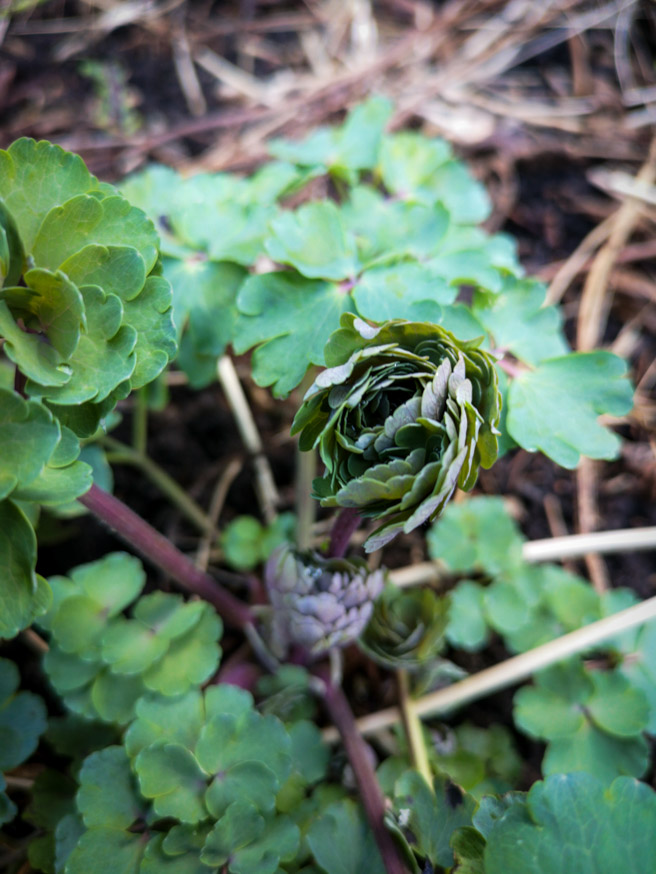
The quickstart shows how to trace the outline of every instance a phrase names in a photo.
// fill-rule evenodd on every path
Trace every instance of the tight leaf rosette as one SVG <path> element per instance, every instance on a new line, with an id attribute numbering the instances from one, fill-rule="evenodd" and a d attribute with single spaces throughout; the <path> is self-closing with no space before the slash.
<path id="1" fill-rule="evenodd" d="M 479 348 L 479 341 L 461 341 L 436 324 L 395 320 L 375 325 L 349 313 L 341 317 L 341 328 L 332 334 L 324 350 L 328 369 L 321 372 L 307 393 L 292 426 L 292 433 L 300 433 L 300 448 L 306 451 L 318 446 L 325 469 L 324 476 L 314 481 L 315 496 L 323 506 L 356 508 L 361 515 L 384 522 L 368 539 L 364 547 L 370 552 L 386 544 L 402 531 L 408 532 L 439 515 L 457 487 L 470 491 L 476 480 L 479 467 L 489 468 L 497 457 L 497 431 L 501 402 L 493 357 Z"/>
<path id="2" fill-rule="evenodd" d="M 273 611 L 272 631 L 274 648 L 283 654 L 292 644 L 303 646 L 314 654 L 320 654 L 334 647 L 343 646 L 353 641 L 362 633 L 372 614 L 374 601 L 384 586 L 384 572 L 380 570 L 371 571 L 362 559 L 326 558 L 312 552 L 300 553 L 284 545 L 275 550 L 266 565 L 265 580 Z"/>
<path id="3" fill-rule="evenodd" d="M 430 589 L 416 587 L 405 589 L 389 584 L 375 604 L 372 617 L 358 644 L 372 659 L 385 667 L 395 669 L 400 668 L 412 671 L 418 671 L 427 664 L 435 661 L 445 645 L 445 635 L 448 619 L 447 601 Z"/>

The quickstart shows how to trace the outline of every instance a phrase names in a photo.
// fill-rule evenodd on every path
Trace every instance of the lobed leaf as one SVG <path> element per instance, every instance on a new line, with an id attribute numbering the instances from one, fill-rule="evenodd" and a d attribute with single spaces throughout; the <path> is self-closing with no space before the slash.
<path id="1" fill-rule="evenodd" d="M 21 509 L 10 500 L 0 501 L 0 565 L 3 570 L 0 586 L 0 637 L 12 638 L 22 629 L 27 627 L 39 616 L 45 613 L 49 606 L 52 596 L 50 588 L 44 579 L 35 573 L 36 559 L 36 537 L 32 526 Z"/>
<path id="2" fill-rule="evenodd" d="M 525 371 L 512 381 L 509 390 L 507 427 L 510 434 L 522 447 L 533 452 L 539 449 L 563 467 L 574 468 L 583 454 L 591 458 L 615 458 L 619 450 L 619 438 L 596 420 L 602 414 L 625 415 L 632 407 L 632 387 L 626 376 L 626 363 L 607 350 L 574 354 L 545 360 L 536 369 Z"/>
<path id="3" fill-rule="evenodd" d="M 486 874 L 559 874 L 564 871 L 575 871 L 579 874 L 615 874 L 619 870 L 632 874 L 641 874 L 650 867 L 656 855 L 656 793 L 646 785 L 625 777 L 617 778 L 608 789 L 598 780 L 590 775 L 577 773 L 550 777 L 533 785 L 527 796 L 526 804 L 513 806 L 497 821 L 488 836 L 484 856 Z"/>
<path id="4" fill-rule="evenodd" d="M 310 364 L 324 364 L 323 347 L 339 323 L 340 314 L 352 310 L 351 299 L 332 283 L 315 280 L 309 280 L 287 270 L 274 274 L 251 276 L 242 287 L 236 300 L 240 312 L 235 328 L 234 348 L 238 355 L 256 345 L 253 357 L 253 376 L 258 385 L 272 385 L 275 397 L 284 397 L 299 383 Z"/>
<path id="5" fill-rule="evenodd" d="M 385 868 L 372 833 L 359 806 L 352 799 L 345 799 L 327 807 L 312 823 L 307 834 L 307 841 L 314 857 L 321 869 L 327 872 L 340 872 L 340 874 L 361 874 L 365 870 L 371 874 L 384 874 Z"/>

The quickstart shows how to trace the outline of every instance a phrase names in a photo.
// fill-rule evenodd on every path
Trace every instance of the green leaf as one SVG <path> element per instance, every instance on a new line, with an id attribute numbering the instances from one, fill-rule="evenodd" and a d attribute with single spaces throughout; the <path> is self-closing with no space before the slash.
<path id="1" fill-rule="evenodd" d="M 208 810 L 215 819 L 220 819 L 231 804 L 237 801 L 250 803 L 261 813 L 271 813 L 274 808 L 274 803 L 279 784 L 278 780 L 273 771 L 260 761 L 241 761 L 219 771 L 207 790 L 205 801 Z"/>
<path id="2" fill-rule="evenodd" d="M 218 200 L 217 203 L 208 198 L 200 208 L 192 203 L 185 203 L 176 212 L 173 221 L 175 227 L 189 244 L 207 251 L 210 258 L 216 262 L 227 261 L 246 266 L 252 265 L 263 250 L 264 242 L 270 222 L 277 213 L 277 208 L 267 204 L 244 205 L 228 200 Z M 201 177 L 195 177 L 199 182 Z"/>
<path id="3" fill-rule="evenodd" d="M 449 215 L 442 206 L 435 204 L 428 205 L 404 202 L 388 198 L 371 186 L 358 186 L 351 191 L 349 200 L 340 208 L 345 227 L 355 238 L 359 261 L 365 266 L 387 263 L 406 257 L 424 260 L 440 251 L 448 231 Z M 430 272 L 437 283 L 445 284 L 440 275 Z M 456 290 L 449 295 L 449 302 L 455 298 Z"/>
<path id="4" fill-rule="evenodd" d="M 261 560 L 259 545 L 264 533 L 264 529 L 260 522 L 254 517 L 246 515 L 236 518 L 226 525 L 221 535 L 221 546 L 224 552 L 226 562 L 232 567 L 238 570 L 252 570 Z"/>
<path id="5" fill-rule="evenodd" d="M 238 801 L 231 805 L 209 834 L 201 855 L 202 862 L 211 867 L 217 867 L 228 863 L 227 868 L 233 874 L 273 874 L 277 871 L 280 861 L 290 860 L 297 851 L 299 839 L 299 829 L 286 817 L 281 816 L 267 822 L 251 805 Z"/>
<path id="6" fill-rule="evenodd" d="M 647 731 L 652 735 L 656 735 L 656 623 L 650 622 L 643 627 L 629 649 L 626 657 L 619 666 L 620 673 L 628 679 L 632 687 L 643 691 L 650 704 L 650 713 Z"/>
<path id="7" fill-rule="evenodd" d="M 238 355 L 257 345 L 253 358 L 253 376 L 258 385 L 272 385 L 275 397 L 284 397 L 301 381 L 310 364 L 324 365 L 323 348 L 331 333 L 339 327 L 340 314 L 352 310 L 352 300 L 332 283 L 307 280 L 288 270 L 277 273 L 252 276 L 242 286 L 237 301 L 240 313 L 235 328 L 234 348 Z"/>
<path id="8" fill-rule="evenodd" d="M 544 285 L 533 280 L 519 280 L 509 277 L 504 280 L 502 289 L 495 296 L 479 292 L 475 296 L 472 308 L 474 314 L 491 336 L 491 342 L 494 348 L 508 350 L 518 359 L 535 366 L 545 359 L 566 355 L 569 349 L 562 333 L 562 317 L 558 308 L 551 306 L 543 307 L 546 290 Z"/>
<path id="9" fill-rule="evenodd" d="M 499 794 L 510 790 L 520 776 L 522 768 L 522 761 L 515 749 L 511 733 L 503 726 L 496 723 L 485 729 L 465 723 L 456 727 L 451 735 L 447 736 L 444 745 L 453 749 L 441 751 L 437 746 L 431 756 L 431 761 L 438 770 L 447 773 L 451 779 L 478 799 L 490 792 Z"/>
<path id="10" fill-rule="evenodd" d="M 191 752 L 182 745 L 173 743 L 158 743 L 142 750 L 136 757 L 134 763 L 142 795 L 153 800 L 154 811 L 161 817 L 173 817 L 183 822 L 195 824 L 207 818 L 207 810 L 203 802 L 208 778 Z"/>
<path id="11" fill-rule="evenodd" d="M 59 717 L 51 717 L 49 723 L 45 738 L 58 754 L 76 760 L 83 759 L 91 753 L 115 743 L 118 739 L 118 733 L 114 728 L 98 721 L 89 720 L 72 713 Z"/>
<path id="12" fill-rule="evenodd" d="M 92 471 L 89 465 L 81 461 L 77 461 L 70 465 L 62 468 L 55 468 L 48 465 L 36 478 L 25 487 L 16 489 L 13 494 L 13 499 L 21 501 L 32 501 L 47 506 L 70 502 L 87 492 L 93 483 Z"/>
<path id="13" fill-rule="evenodd" d="M 164 656 L 143 674 L 143 681 L 148 689 L 168 695 L 176 695 L 186 692 L 192 685 L 205 683 L 218 668 L 222 649 L 218 644 L 222 631 L 222 624 L 220 619 L 208 604 L 204 604 L 204 611 L 200 620 L 188 631 L 173 640 Z"/>
<path id="14" fill-rule="evenodd" d="M 91 754 L 83 763 L 79 776 L 80 788 L 77 795 L 77 805 L 87 828 L 128 829 L 144 813 L 144 806 L 138 794 L 128 758 L 123 748 L 118 746 L 112 746 Z"/>
<path id="15" fill-rule="evenodd" d="M 549 743 L 542 764 L 542 770 L 545 776 L 580 771 L 584 771 L 607 783 L 620 776 L 642 777 L 649 766 L 650 754 L 649 745 L 643 736 L 624 738 L 614 737 L 599 730 L 587 720 L 575 735 L 564 738 L 557 738 Z"/>
<path id="16" fill-rule="evenodd" d="M 55 874 L 64 874 L 67 861 L 85 831 L 83 822 L 79 814 L 67 814 L 58 824 L 55 831 Z"/>
<path id="17" fill-rule="evenodd" d="M 122 194 L 132 203 L 148 214 L 158 230 L 161 240 L 161 249 L 163 254 L 178 253 L 180 244 L 171 231 L 170 216 L 181 193 L 184 189 L 185 182 L 178 172 L 167 166 L 154 164 L 147 167 L 142 171 L 134 174 L 123 180 L 120 186 Z"/>
<path id="18" fill-rule="evenodd" d="M 455 831 L 451 843 L 456 863 L 454 870 L 461 874 L 485 874 L 484 857 L 485 839 L 474 827 L 464 827 Z"/>
<path id="19" fill-rule="evenodd" d="M 269 145 L 269 152 L 278 158 L 303 166 L 321 165 L 339 175 L 344 175 L 345 171 L 372 170 L 376 164 L 384 127 L 391 115 L 393 107 L 390 101 L 381 97 L 374 96 L 354 108 L 340 127 L 319 127 L 308 136 L 301 141 L 281 140 L 272 140 Z"/>
<path id="20" fill-rule="evenodd" d="M 45 829 L 54 830 L 60 820 L 66 815 L 75 811 L 74 798 L 77 786 L 73 778 L 54 770 L 46 769 L 37 775 L 32 790 L 30 802 L 23 815 L 28 822 Z"/>
<path id="21" fill-rule="evenodd" d="M 463 826 L 470 825 L 476 804 L 473 798 L 467 794 L 445 777 L 435 777 L 432 792 L 421 775 L 414 771 L 408 771 L 396 781 L 394 793 L 396 809 L 402 812 L 405 825 L 413 835 L 417 852 L 423 857 L 427 858 L 433 865 L 452 866 L 454 861 L 450 841 L 455 830 Z"/>
<path id="22" fill-rule="evenodd" d="M 81 158 L 45 141 L 37 142 L 23 137 L 13 143 L 7 151 L 0 151 L 0 194 L 15 222 L 26 251 L 31 253 L 36 236 L 43 220 L 54 204 L 61 204 L 78 194 L 98 190 L 98 180 L 90 174 Z"/>
<path id="23" fill-rule="evenodd" d="M 448 624 L 446 630 L 446 637 L 451 645 L 470 651 L 475 651 L 484 646 L 487 641 L 489 634 L 483 608 L 485 591 L 482 586 L 469 580 L 461 580 L 449 595 L 449 603 Z"/>
<path id="24" fill-rule="evenodd" d="M 163 848 L 168 835 L 159 834 L 149 841 L 145 850 L 143 860 L 139 869 L 139 874 L 210 874 L 210 869 L 201 862 L 199 849 L 180 853 L 172 856 Z"/>
<path id="25" fill-rule="evenodd" d="M 250 693 L 239 687 L 227 684 L 218 684 L 207 687 L 205 691 L 205 707 L 207 719 L 211 721 L 213 717 L 221 715 L 231 715 L 239 719 L 252 711 L 254 706 L 253 697 Z"/>
<path id="26" fill-rule="evenodd" d="M 61 437 L 61 430 L 58 423 L 47 409 L 36 402 L 24 399 L 14 392 L 0 388 L 0 443 L 2 450 L 0 457 L 0 498 L 6 497 L 19 485 L 27 485 L 35 479 L 43 469 L 53 454 Z"/>
<path id="27" fill-rule="evenodd" d="M 485 591 L 483 600 L 486 617 L 493 628 L 503 634 L 510 635 L 529 624 L 533 616 L 533 611 L 538 599 L 537 594 L 519 586 L 516 582 L 524 579 L 522 575 L 517 575 L 512 581 L 506 582 L 502 579 L 497 580 Z"/>
<path id="28" fill-rule="evenodd" d="M 514 718 L 518 727 L 530 735 L 550 741 L 543 763 L 544 774 L 564 773 L 583 770 L 609 781 L 620 775 L 641 776 L 647 764 L 647 746 L 642 735 L 648 716 L 648 706 L 642 692 L 631 688 L 627 681 L 618 674 L 587 674 L 580 663 L 569 662 L 544 670 L 535 677 L 535 686 L 522 688 L 515 696 Z"/>
<path id="29" fill-rule="evenodd" d="M 323 740 L 320 731 L 314 723 L 308 720 L 299 720 L 288 726 L 288 731 L 291 741 L 292 765 L 293 770 L 302 776 L 303 780 L 306 784 L 315 783 L 325 778 L 330 758 L 330 749 Z"/>
<path id="30" fill-rule="evenodd" d="M 489 236 L 481 228 L 451 224 L 440 244 L 438 253 L 427 263 L 436 275 L 441 276 L 453 285 L 471 284 L 494 294 L 499 293 L 504 286 L 504 277 L 508 274 L 521 275 L 522 270 L 517 260 L 515 243 L 511 238 L 501 234 Z"/>
<path id="31" fill-rule="evenodd" d="M 622 359 L 607 351 L 596 351 L 569 355 L 544 361 L 534 370 L 527 370 L 512 381 L 509 389 L 507 429 L 521 447 L 533 452 L 539 449 L 563 467 L 574 468 L 583 454 L 591 458 L 616 458 L 621 440 L 616 435 L 598 423 L 597 416 L 604 414 L 619 416 L 626 414 L 632 407 L 632 387 L 626 376 L 626 366 Z"/>
<path id="32" fill-rule="evenodd" d="M 162 848 L 167 855 L 172 856 L 179 856 L 190 851 L 199 851 L 203 846 L 211 829 L 211 824 L 206 823 L 198 825 L 182 824 L 173 826 L 163 839 Z"/>
<path id="33" fill-rule="evenodd" d="M 334 280 L 353 278 L 359 269 L 354 239 L 347 232 L 338 207 L 330 200 L 307 203 L 294 212 L 283 212 L 271 222 L 271 235 L 265 242 L 267 253 L 277 262 L 294 266 L 304 277 Z"/>
<path id="34" fill-rule="evenodd" d="M 100 639 L 108 619 L 118 614 L 137 597 L 145 583 L 145 574 L 139 560 L 125 553 L 113 553 L 96 562 L 79 566 L 70 572 L 70 581 L 56 579 L 52 581 L 53 588 L 61 591 L 61 598 L 53 615 L 50 625 L 54 637 L 65 652 L 82 654 L 84 658 L 88 659 L 100 654 Z"/>
<path id="35" fill-rule="evenodd" d="M 81 334 L 76 350 L 67 363 L 72 369 L 71 377 L 64 386 L 47 388 L 28 381 L 27 390 L 29 394 L 44 396 L 57 405 L 78 404 L 91 400 L 97 403 L 105 399 L 120 383 L 129 378 L 135 369 L 136 357 L 134 351 L 137 341 L 137 333 L 132 327 L 122 325 L 123 306 L 119 298 L 113 295 L 106 295 L 97 286 L 85 286 L 81 289 L 87 317 L 87 331 Z"/>
<path id="36" fill-rule="evenodd" d="M 122 246 L 106 246 L 90 244 L 69 257 L 59 267 L 78 287 L 92 285 L 100 287 L 107 294 L 114 294 L 125 302 L 133 300 L 142 289 L 146 280 L 146 267 L 143 257 L 132 245 Z"/>
<path id="37" fill-rule="evenodd" d="M 196 750 L 198 761 L 206 772 L 217 775 L 217 779 L 208 792 L 207 802 L 216 818 L 221 815 L 225 806 L 238 796 L 238 785 L 241 778 L 247 779 L 251 788 L 261 786 L 262 793 L 257 800 L 258 809 L 265 811 L 272 809 L 276 792 L 291 770 L 290 740 L 282 724 L 274 716 L 263 716 L 250 710 L 238 715 L 223 713 L 213 715 L 203 728 Z M 264 769 L 244 769 L 245 763 L 264 765 Z"/>
<path id="38" fill-rule="evenodd" d="M 633 688 L 627 679 L 617 672 L 592 672 L 591 677 L 594 690 L 586 705 L 586 709 L 597 726 L 610 734 L 621 737 L 631 737 L 642 733 L 647 727 L 649 716 L 649 705 L 646 697 L 641 689 Z"/>
<path id="39" fill-rule="evenodd" d="M 352 292 L 359 314 L 365 318 L 380 321 L 403 318 L 413 321 L 425 321 L 440 322 L 442 315 L 442 303 L 452 303 L 455 296 L 455 289 L 451 288 L 446 282 L 423 265 L 415 263 L 402 263 L 391 267 L 380 267 L 367 270 L 358 281 Z"/>
<path id="40" fill-rule="evenodd" d="M 452 159 L 450 146 L 443 140 L 429 139 L 421 134 L 413 132 L 403 132 L 383 137 L 380 156 L 380 170 L 383 182 L 388 190 L 405 198 L 410 198 L 427 203 L 442 202 L 449 212 L 455 223 L 477 223 L 485 220 L 490 213 L 490 202 L 483 186 L 474 180 L 465 166 L 458 161 Z"/>
<path id="41" fill-rule="evenodd" d="M 41 698 L 29 692 L 23 691 L 16 694 L 19 679 L 15 664 L 5 659 L 0 659 L 0 772 L 13 769 L 26 760 L 36 749 L 40 735 L 45 731 L 47 724 L 45 707 Z"/>
<path id="42" fill-rule="evenodd" d="M 14 286 L 19 282 L 23 269 L 24 254 L 22 244 L 13 217 L 0 198 L 0 289 L 3 285 Z"/>
<path id="43" fill-rule="evenodd" d="M 175 328 L 172 321 L 172 299 L 171 288 L 168 281 L 162 277 L 152 276 L 146 280 L 143 289 L 136 298 L 124 303 L 122 324 L 130 326 L 136 331 L 137 341 L 134 350 L 136 363 L 130 379 L 132 389 L 138 389 L 151 382 L 161 373 L 176 353 Z"/>
<path id="44" fill-rule="evenodd" d="M 104 632 L 102 636 L 102 658 L 110 667 L 113 672 L 120 674 L 140 674 L 161 658 L 168 648 L 169 641 L 164 637 L 156 634 L 147 626 L 136 621 L 117 618 Z"/>
<path id="45" fill-rule="evenodd" d="M 137 717 L 128 730 L 125 737 L 125 747 L 129 755 L 133 758 L 146 747 L 156 742 L 168 742 L 178 743 L 190 750 L 194 749 L 199 737 L 204 720 L 204 712 L 202 696 L 197 689 L 193 689 L 179 696 L 171 697 L 149 693 L 140 698 L 136 706 Z"/>
<path id="46" fill-rule="evenodd" d="M 650 787 L 627 778 L 619 778 L 607 789 L 594 777 L 583 774 L 556 775 L 535 784 L 528 793 L 526 807 L 512 807 L 496 824 L 488 836 L 484 856 L 486 874 L 561 874 L 566 871 L 582 874 L 616 874 L 620 871 L 630 874 L 642 874 L 651 867 L 656 854 L 656 795 Z"/>
<path id="47" fill-rule="evenodd" d="M 247 274 L 240 266 L 225 262 L 219 263 L 194 257 L 182 260 L 163 258 L 164 275 L 171 284 L 173 291 L 173 320 L 180 332 L 188 322 L 193 345 L 199 354 L 210 355 L 216 358 L 221 355 L 232 338 L 232 331 L 237 312 L 235 302 L 239 289 Z"/>
<path id="48" fill-rule="evenodd" d="M 585 723 L 583 707 L 590 693 L 582 693 L 573 697 L 565 697 L 549 690 L 532 687 L 525 687 L 516 694 L 515 701 L 514 720 L 518 727 L 535 737 L 541 737 L 550 740 L 574 735 Z"/>
<path id="49" fill-rule="evenodd" d="M 107 669 L 100 672 L 94 681 L 90 690 L 92 703 L 94 710 L 91 716 L 98 717 L 104 721 L 121 725 L 127 724 L 134 718 L 136 704 L 145 691 L 141 676 L 126 676 L 116 675 Z"/>
<path id="50" fill-rule="evenodd" d="M 64 874 L 88 874 L 92 871 L 102 871 L 110 859 L 112 874 L 139 874 L 145 845 L 142 836 L 117 829 L 97 827 L 89 830 L 82 835 L 69 857 Z"/>
<path id="51" fill-rule="evenodd" d="M 207 806 L 214 817 L 219 818 L 232 803 L 239 800 L 247 801 L 263 812 L 272 812 L 277 791 L 290 772 L 290 741 L 281 723 L 272 716 L 264 717 L 250 709 L 231 713 L 223 706 L 218 710 L 219 698 L 226 698 L 221 693 L 214 702 L 212 708 L 208 707 L 208 722 L 203 729 L 196 750 L 197 757 L 205 771 L 216 775 L 206 795 Z M 228 686 L 217 688 L 227 690 Z"/>
<path id="52" fill-rule="evenodd" d="M 154 633 L 169 641 L 179 637 L 197 625 L 208 609 L 203 601 L 193 601 L 185 602 L 181 596 L 159 591 L 155 591 L 141 598 L 135 606 L 133 613 L 135 619 L 142 623 Z"/>
<path id="53" fill-rule="evenodd" d="M 5 301 L 0 299 L 0 336 L 4 339 L 3 352 L 27 377 L 43 386 L 62 386 L 70 379 L 72 371 L 70 366 L 63 361 L 62 357 L 53 346 L 43 342 L 39 335 L 28 333 L 20 329 Z"/>
<path id="54" fill-rule="evenodd" d="M 0 772 L 0 826 L 12 821 L 17 812 L 17 808 L 9 798 L 4 791 L 6 787 L 6 782 L 4 777 Z"/>
<path id="55" fill-rule="evenodd" d="M 46 612 L 52 597 L 50 588 L 44 579 L 35 574 L 36 556 L 36 538 L 33 528 L 22 511 L 11 500 L 0 501 L 0 567 L 2 567 L 2 577 L 0 581 L 0 638 L 12 638 L 21 630 L 30 625 L 35 618 Z"/>
<path id="56" fill-rule="evenodd" d="M 85 444 L 80 451 L 79 461 L 83 463 L 85 480 L 88 478 L 88 487 L 93 482 L 105 491 L 112 493 L 114 484 L 112 468 L 107 460 L 105 451 L 98 444 Z M 72 519 L 84 515 L 89 511 L 78 501 L 50 504 L 49 511 L 58 518 Z M 77 494 L 82 494 L 87 489 L 85 488 Z M 81 477 L 81 472 L 77 475 Z"/>
<path id="57" fill-rule="evenodd" d="M 443 561 L 451 571 L 460 572 L 475 570 L 484 571 L 493 576 L 516 567 L 521 563 L 523 538 L 516 525 L 507 513 L 502 499 L 493 497 L 474 497 L 457 505 L 452 503 L 447 506 L 442 516 L 430 529 L 427 537 L 429 554 L 433 559 Z"/>
<path id="58" fill-rule="evenodd" d="M 91 684 L 101 669 L 101 665 L 99 661 L 84 660 L 74 654 L 64 652 L 52 641 L 48 651 L 44 657 L 43 666 L 50 681 L 58 693 L 64 697 L 69 692 L 81 689 Z"/>
<path id="59" fill-rule="evenodd" d="M 46 334 L 51 344 L 64 360 L 70 358 L 78 344 L 80 332 L 86 325 L 83 299 L 77 286 L 61 271 L 53 272 L 38 268 L 26 272 L 23 277 L 27 287 L 8 288 L 0 292 L 0 297 L 5 300 L 16 318 L 21 317 L 27 328 Z"/>
<path id="60" fill-rule="evenodd" d="M 33 247 L 33 255 L 36 265 L 56 270 L 69 258 L 89 245 L 107 246 L 130 246 L 136 248 L 145 262 L 146 274 L 151 271 L 157 260 L 159 239 L 152 223 L 143 212 L 118 194 L 100 199 L 96 196 L 78 195 L 60 206 L 55 206 L 49 211 L 39 229 Z"/>
<path id="61" fill-rule="evenodd" d="M 307 837 L 307 841 L 318 864 L 326 874 L 361 874 L 366 871 L 370 874 L 384 874 L 385 868 L 372 833 L 359 806 L 352 799 L 345 799 L 327 807 L 311 824 Z"/>

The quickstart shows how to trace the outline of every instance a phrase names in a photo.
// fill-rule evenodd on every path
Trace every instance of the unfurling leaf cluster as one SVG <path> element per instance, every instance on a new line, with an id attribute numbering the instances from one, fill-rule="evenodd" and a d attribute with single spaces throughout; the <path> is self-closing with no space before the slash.
<path id="1" fill-rule="evenodd" d="M 461 343 L 450 332 L 430 323 L 395 320 L 375 326 L 347 313 L 341 318 L 341 329 L 332 335 L 325 351 L 329 368 L 321 372 L 307 393 L 292 425 L 292 433 L 300 432 L 299 448 L 306 451 L 317 447 L 327 472 L 313 485 L 322 505 L 351 508 L 382 523 L 364 544 L 368 552 L 380 548 L 402 531 L 408 532 L 441 513 L 457 486 L 469 491 L 476 482 L 479 466 L 490 467 L 497 457 L 497 431 L 501 402 L 493 359 L 478 348 L 477 342 Z"/>

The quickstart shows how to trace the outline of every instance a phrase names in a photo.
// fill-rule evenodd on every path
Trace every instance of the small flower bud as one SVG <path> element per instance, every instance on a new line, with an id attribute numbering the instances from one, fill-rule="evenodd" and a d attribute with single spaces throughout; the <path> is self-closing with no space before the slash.
<path id="1" fill-rule="evenodd" d="M 362 559 L 325 558 L 315 553 L 299 553 L 285 545 L 275 550 L 266 565 L 265 580 L 274 613 L 273 631 L 275 643 L 283 650 L 296 643 L 315 654 L 322 653 L 336 646 L 345 646 L 360 635 L 372 614 L 374 600 L 383 589 L 384 575 L 382 570 L 371 571 Z"/>

